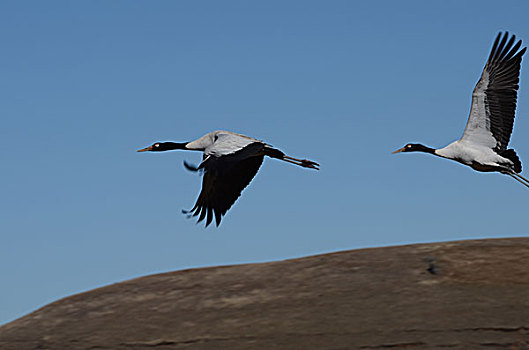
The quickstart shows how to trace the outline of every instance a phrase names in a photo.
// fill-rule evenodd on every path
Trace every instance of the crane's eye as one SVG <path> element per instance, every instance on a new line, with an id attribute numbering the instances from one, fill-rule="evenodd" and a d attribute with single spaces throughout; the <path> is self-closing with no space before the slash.
<path id="1" fill-rule="evenodd" d="M 154 147 L 159 147 L 160 145 L 161 144 L 158 143 L 154 144 Z"/>

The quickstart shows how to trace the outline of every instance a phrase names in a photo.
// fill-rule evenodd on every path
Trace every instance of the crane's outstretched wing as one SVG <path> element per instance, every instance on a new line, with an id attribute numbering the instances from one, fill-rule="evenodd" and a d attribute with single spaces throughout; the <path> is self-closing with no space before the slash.
<path id="1" fill-rule="evenodd" d="M 506 150 L 512 131 L 515 114 L 520 68 L 522 57 L 526 50 L 525 46 L 520 52 L 521 40 L 514 44 L 515 40 L 514 34 L 507 43 L 508 31 L 502 36 L 500 31 L 494 43 L 480 79 L 473 92 L 472 104 L 468 121 L 462 139 L 471 142 L 483 145 L 499 151 Z"/>
<path id="2" fill-rule="evenodd" d="M 204 160 L 199 167 L 204 169 L 202 188 L 198 198 L 193 208 L 188 212 L 190 216 L 199 216 L 198 223 L 206 218 L 206 227 L 211 223 L 214 216 L 218 227 L 222 218 L 235 202 L 242 192 L 248 185 L 255 176 L 263 161 L 264 156 L 262 151 L 265 145 L 260 142 L 254 142 L 233 153 L 224 156 L 218 157 L 211 155 Z"/>

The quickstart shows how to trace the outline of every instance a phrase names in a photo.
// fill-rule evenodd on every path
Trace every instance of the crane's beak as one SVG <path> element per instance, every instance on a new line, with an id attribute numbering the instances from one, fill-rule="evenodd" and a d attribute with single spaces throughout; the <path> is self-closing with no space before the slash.
<path id="1" fill-rule="evenodd" d="M 136 151 L 138 152 L 141 152 L 152 151 L 153 147 L 151 146 L 147 147 L 142 149 Z"/>
<path id="2" fill-rule="evenodd" d="M 394 154 L 402 152 L 406 149 L 405 148 L 404 146 L 403 148 L 401 148 L 397 150 L 392 152 L 392 154 Z"/>

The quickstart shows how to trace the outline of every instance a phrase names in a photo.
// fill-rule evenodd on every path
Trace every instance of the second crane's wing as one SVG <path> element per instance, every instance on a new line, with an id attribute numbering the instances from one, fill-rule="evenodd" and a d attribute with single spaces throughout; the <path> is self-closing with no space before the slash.
<path id="1" fill-rule="evenodd" d="M 494 43 L 480 79 L 476 85 L 472 97 L 472 104 L 468 121 L 462 139 L 471 142 L 479 144 L 498 150 L 506 150 L 512 131 L 515 114 L 520 69 L 522 57 L 526 50 L 525 46 L 520 52 L 521 40 L 516 43 L 514 34 L 508 41 L 509 34 L 506 32 L 503 36 L 499 33 Z"/>

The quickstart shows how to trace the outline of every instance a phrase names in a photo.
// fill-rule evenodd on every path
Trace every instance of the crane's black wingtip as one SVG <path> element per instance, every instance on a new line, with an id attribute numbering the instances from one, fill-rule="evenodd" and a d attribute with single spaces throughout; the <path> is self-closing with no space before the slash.
<path id="1" fill-rule="evenodd" d="M 182 214 L 186 215 L 186 218 L 189 219 L 193 217 L 198 216 L 199 213 L 202 214 L 202 210 L 204 210 L 205 215 L 200 215 L 198 219 L 195 224 L 199 224 L 205 220 L 205 227 L 207 228 L 213 221 L 213 216 L 209 216 L 209 210 L 204 208 L 200 211 L 196 210 L 196 208 L 189 210 L 182 209 Z M 216 217 L 215 215 L 215 223 L 217 228 L 220 225 L 222 216 Z"/>

